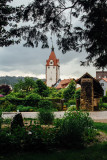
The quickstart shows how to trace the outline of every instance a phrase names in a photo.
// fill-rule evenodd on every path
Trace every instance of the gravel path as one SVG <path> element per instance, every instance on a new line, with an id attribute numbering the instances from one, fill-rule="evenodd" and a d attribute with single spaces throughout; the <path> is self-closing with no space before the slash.
<path id="1" fill-rule="evenodd" d="M 92 112 L 89 112 L 89 115 L 94 121 L 98 122 L 102 122 L 107 123 L 107 111 L 96 111 Z M 38 112 L 21 112 L 24 119 L 25 118 L 37 118 Z M 3 111 L 2 116 L 4 119 L 7 118 L 12 118 L 18 113 L 16 112 L 4 112 Z M 62 118 L 64 115 L 65 111 L 61 111 L 57 112 L 54 112 L 55 118 Z"/>

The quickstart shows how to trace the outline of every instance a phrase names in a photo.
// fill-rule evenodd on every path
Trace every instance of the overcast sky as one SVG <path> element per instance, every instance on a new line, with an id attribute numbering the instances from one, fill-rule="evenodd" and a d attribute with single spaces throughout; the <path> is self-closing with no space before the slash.
<path id="1" fill-rule="evenodd" d="M 45 72 L 46 68 L 45 67 L 47 58 L 48 59 L 51 52 L 51 48 L 52 46 L 51 39 L 49 44 L 50 48 L 46 49 L 41 49 L 41 47 L 35 48 L 29 48 L 23 47 L 23 44 L 6 47 L 1 47 L 0 50 L 0 76 L 6 76 L 4 75 L 13 76 L 32 76 L 40 78 L 45 78 Z M 72 51 L 65 54 L 62 54 L 58 49 L 55 42 L 55 37 L 53 37 L 53 43 L 55 50 L 56 57 L 60 60 L 60 75 L 61 79 L 68 78 L 78 78 L 87 72 L 91 74 L 91 75 L 95 77 L 96 73 L 96 69 L 93 67 L 92 66 L 88 67 L 82 67 L 80 66 L 80 62 L 81 60 L 85 60 L 85 58 L 87 55 L 85 52 L 79 53 Z M 22 0 L 14 0 L 14 5 L 16 5 L 21 4 Z M 32 1 L 30 0 L 24 0 L 24 4 L 28 4 L 26 3 Z M 77 23 L 76 21 L 73 23 Z"/>

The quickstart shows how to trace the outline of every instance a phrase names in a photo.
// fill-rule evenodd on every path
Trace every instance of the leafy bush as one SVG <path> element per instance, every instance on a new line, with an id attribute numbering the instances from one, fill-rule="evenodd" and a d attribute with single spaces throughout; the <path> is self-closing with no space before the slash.
<path id="1" fill-rule="evenodd" d="M 76 85 L 75 81 L 71 80 L 71 81 L 68 87 L 64 90 L 63 95 L 65 100 L 67 101 L 72 98 L 74 98 L 75 91 L 76 89 Z"/>
<path id="2" fill-rule="evenodd" d="M 0 130 L 1 128 L 2 123 L 3 119 L 2 116 L 2 112 L 0 112 Z"/>
<path id="3" fill-rule="evenodd" d="M 42 96 L 45 97 L 47 97 L 49 93 L 49 89 L 48 88 L 44 82 L 42 80 L 38 79 L 36 82 L 37 88 L 37 93 Z"/>
<path id="4" fill-rule="evenodd" d="M 41 108 L 48 109 L 52 109 L 53 107 L 53 103 L 51 101 L 47 100 L 42 100 L 38 103 L 38 107 Z"/>
<path id="5" fill-rule="evenodd" d="M 34 111 L 34 107 L 28 106 L 19 105 L 17 106 L 17 110 L 19 110 L 21 112 L 27 112 Z"/>
<path id="6" fill-rule="evenodd" d="M 76 100 L 74 99 L 72 99 L 68 101 L 69 106 L 72 105 L 76 105 Z"/>
<path id="7" fill-rule="evenodd" d="M 107 110 L 107 103 L 100 103 L 99 106 L 101 110 Z"/>
<path id="8" fill-rule="evenodd" d="M 38 101 L 39 102 L 41 97 L 39 97 L 41 96 L 35 93 L 32 93 L 27 96 L 26 97 L 27 103 L 26 101 L 25 106 L 27 104 L 33 106 L 38 105 Z"/>
<path id="9" fill-rule="evenodd" d="M 0 94 L 6 95 L 10 93 L 11 91 L 11 89 L 9 85 L 0 85 Z"/>
<path id="10" fill-rule="evenodd" d="M 72 106 L 68 107 L 67 111 L 75 111 L 76 110 L 76 106 Z"/>
<path id="11" fill-rule="evenodd" d="M 93 121 L 89 116 L 87 113 L 77 112 L 67 112 L 64 116 L 64 118 L 60 120 L 56 121 L 56 123 L 55 124 L 58 129 L 57 136 L 57 141 L 59 144 L 60 145 L 66 147 L 78 147 L 84 145 L 84 144 L 90 142 L 88 141 L 93 141 L 93 139 L 95 135 L 95 131 L 93 127 L 94 125 Z"/>
<path id="12" fill-rule="evenodd" d="M 79 89 L 75 91 L 75 97 L 76 99 L 80 99 L 81 89 Z"/>
<path id="13" fill-rule="evenodd" d="M 40 122 L 40 124 L 52 124 L 54 119 L 54 115 L 53 114 L 50 110 L 43 109 L 42 108 L 38 114 L 38 119 Z"/>
<path id="14" fill-rule="evenodd" d="M 5 101 L 1 104 L 0 109 L 5 112 L 17 111 L 16 110 L 16 105 L 15 105 L 10 102 L 6 100 L 7 101 Z"/>
<path id="15" fill-rule="evenodd" d="M 23 127 L 24 125 L 22 115 L 23 114 L 20 113 L 16 114 L 13 118 L 13 119 L 11 123 L 11 131 L 15 131 L 13 130 L 17 129 L 17 127 Z"/>
<path id="16" fill-rule="evenodd" d="M 102 101 L 103 103 L 107 103 L 107 96 L 103 96 Z"/>

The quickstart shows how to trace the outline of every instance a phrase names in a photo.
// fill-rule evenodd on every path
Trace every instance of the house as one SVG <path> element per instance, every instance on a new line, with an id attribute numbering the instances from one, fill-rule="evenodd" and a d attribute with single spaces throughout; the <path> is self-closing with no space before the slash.
<path id="1" fill-rule="evenodd" d="M 62 79 L 56 87 L 56 89 L 60 89 L 67 88 L 69 84 L 71 81 L 71 80 L 75 80 L 73 79 L 64 79 L 63 81 Z"/>
<path id="2" fill-rule="evenodd" d="M 106 96 L 107 88 L 107 78 L 103 78 L 99 80 L 99 84 L 100 83 L 102 87 L 104 92 L 104 96 Z"/>
<path id="3" fill-rule="evenodd" d="M 107 71 L 96 71 L 96 79 L 98 79 L 107 78 Z"/>

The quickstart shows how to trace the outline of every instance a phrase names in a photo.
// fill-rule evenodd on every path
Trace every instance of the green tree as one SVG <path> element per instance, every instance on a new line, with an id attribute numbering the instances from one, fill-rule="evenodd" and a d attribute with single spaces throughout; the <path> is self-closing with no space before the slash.
<path id="1" fill-rule="evenodd" d="M 45 97 L 47 97 L 49 93 L 49 89 L 48 88 L 44 82 L 42 80 L 38 79 L 36 82 L 37 88 L 37 93 L 42 96 Z"/>
<path id="2" fill-rule="evenodd" d="M 18 39 L 17 43 L 20 42 L 21 38 L 26 41 L 25 42 L 24 46 L 38 46 L 39 42 L 41 42 L 43 48 L 48 47 L 48 36 L 47 32 L 51 31 L 51 33 L 55 33 L 57 37 L 57 44 L 64 54 L 67 50 L 68 51 L 74 50 L 80 52 L 84 49 L 88 54 L 87 58 L 86 56 L 86 61 L 81 63 L 83 65 L 88 65 L 92 62 L 97 67 L 101 67 L 103 68 L 107 66 L 107 60 L 106 62 L 107 56 L 107 0 L 33 0 L 29 5 L 22 8 L 21 6 L 15 10 L 11 5 L 7 5 L 7 2 L 11 2 L 13 0 L 0 0 L 0 7 L 2 11 L 0 14 L 1 19 L 3 16 L 7 18 L 5 23 L 6 23 L 6 26 L 14 21 L 18 23 L 21 19 L 24 23 L 25 22 L 33 21 L 31 26 L 23 26 L 19 28 L 17 24 L 10 26 L 10 30 L 7 28 L 5 28 L 5 24 L 1 24 L 0 35 L 0 40 L 1 46 L 6 46 L 14 43 Z M 73 24 L 73 17 L 80 22 L 82 22 L 78 24 L 78 22 L 75 27 Z M 6 43 L 9 39 L 11 42 Z M 6 12 L 3 11 L 6 10 Z"/>
<path id="3" fill-rule="evenodd" d="M 32 79 L 34 78 L 26 77 L 25 76 L 24 81 L 21 79 L 19 80 L 17 84 L 14 85 L 14 91 L 16 91 L 16 92 L 21 90 L 24 91 L 28 92 L 35 88 L 36 88 L 36 82 Z"/>
<path id="4" fill-rule="evenodd" d="M 64 91 L 63 95 L 65 100 L 67 100 L 67 101 L 72 98 L 74 98 L 75 91 L 76 89 L 76 85 L 75 81 L 71 80 L 70 84 L 69 85 Z"/>

